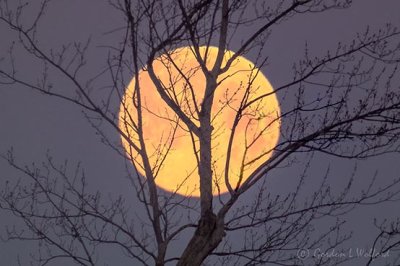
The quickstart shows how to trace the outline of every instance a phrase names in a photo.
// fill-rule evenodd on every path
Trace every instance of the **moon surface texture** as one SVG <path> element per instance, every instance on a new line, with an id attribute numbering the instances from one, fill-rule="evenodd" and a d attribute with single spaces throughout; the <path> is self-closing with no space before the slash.
<path id="1" fill-rule="evenodd" d="M 242 56 L 238 56 L 225 73 L 219 75 L 214 95 L 211 117 L 212 130 L 212 140 L 213 194 L 216 195 L 228 192 L 226 180 L 234 190 L 238 188 L 260 165 L 271 157 L 274 148 L 278 141 L 280 132 L 280 110 L 278 101 L 270 82 L 254 64 Z M 161 97 L 149 73 L 147 65 L 138 74 L 138 80 L 133 77 L 122 98 L 119 114 L 119 129 L 129 140 L 122 136 L 122 144 L 127 154 L 145 183 L 146 179 L 145 165 L 149 165 L 157 186 L 169 192 L 187 196 L 199 197 L 200 193 L 198 168 L 199 150 L 199 139 L 178 116 L 174 110 Z M 206 86 L 206 78 L 194 52 L 192 47 L 182 47 L 159 56 L 152 63 L 155 74 L 163 90 L 168 96 L 196 126 L 200 126 L 199 115 L 204 97 Z M 200 53 L 207 69 L 211 70 L 217 57 L 218 47 L 200 47 Z M 222 68 L 235 53 L 231 51 L 225 51 Z M 141 154 L 145 153 L 148 160 L 144 160 Z M 143 142 L 138 136 L 143 135 Z"/>

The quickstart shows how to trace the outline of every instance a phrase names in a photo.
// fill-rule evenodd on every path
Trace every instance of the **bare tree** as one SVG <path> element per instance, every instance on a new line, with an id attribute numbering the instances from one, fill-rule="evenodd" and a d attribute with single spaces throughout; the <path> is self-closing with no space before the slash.
<path id="1" fill-rule="evenodd" d="M 0 4 L 0 22 L 16 33 L 17 39 L 1 62 L 0 82 L 4 88 L 20 85 L 48 96 L 64 100 L 83 110 L 87 119 L 101 139 L 127 161 L 127 172 L 142 208 L 136 212 L 129 209 L 129 203 L 121 197 L 110 201 L 90 191 L 82 168 L 58 164 L 49 154 L 41 166 L 24 166 L 16 159 L 12 150 L 2 156 L 24 179 L 8 181 L 1 194 L 0 208 L 24 222 L 25 228 L 7 228 L 7 238 L 39 242 L 39 251 L 33 258 L 39 266 L 67 258 L 80 265 L 95 265 L 101 255 L 98 251 L 102 246 L 116 246 L 136 264 L 217 265 L 337 265 L 349 259 L 345 257 L 310 256 L 306 261 L 298 251 L 320 248 L 327 252 L 341 247 L 351 236 L 343 231 L 344 219 L 349 212 L 362 205 L 372 205 L 399 200 L 400 177 L 393 177 L 393 182 L 380 186 L 376 184 L 377 174 L 362 188 L 353 187 L 358 169 L 349 174 L 348 182 L 340 192 L 329 186 L 329 169 L 311 194 L 307 189 L 307 177 L 315 155 L 321 153 L 340 158 L 361 159 L 399 152 L 400 120 L 400 98 L 398 65 L 400 61 L 399 30 L 391 24 L 375 32 L 368 29 L 346 44 L 339 43 L 335 49 L 316 57 L 306 47 L 304 58 L 293 65 L 293 79 L 255 98 L 253 82 L 267 60 L 265 46 L 277 26 L 294 17 L 350 7 L 351 1 L 329 0 L 259 1 L 233 0 L 168 1 L 146 0 L 111 0 L 110 5 L 121 13 L 125 24 L 111 33 L 118 37 L 118 44 L 110 48 L 105 70 L 98 77 L 82 79 L 91 42 L 66 45 L 58 49 L 47 49 L 40 41 L 40 24 L 51 1 L 43 1 L 35 18 L 29 24 L 23 17 L 29 5 L 3 0 Z M 165 192 L 157 186 L 157 176 L 171 152 L 171 146 L 179 129 L 192 138 L 192 154 L 197 162 L 195 173 L 199 178 L 200 198 L 179 195 L 179 188 L 174 192 Z M 285 100 L 285 108 L 267 123 L 261 123 L 257 135 L 247 134 L 240 165 L 232 165 L 232 150 L 242 121 L 264 121 L 268 117 L 258 109 L 276 95 Z M 254 67 L 247 70 L 249 82 L 229 89 L 229 93 L 240 92 L 239 105 L 234 105 L 229 94 L 215 112 L 215 95 L 225 79 L 236 78 L 235 74 L 227 75 L 238 58 L 249 53 L 258 54 Z M 400 244 L 399 221 L 375 221 L 379 233 L 373 246 L 381 251 L 366 262 L 369 266 L 378 259 L 379 255 L 390 250 L 396 253 L 387 262 L 395 264 Z M 296 189 L 282 196 L 276 195 L 267 186 L 268 177 L 278 168 L 295 165 L 299 157 L 304 170 L 298 173 Z M 222 174 L 215 170 L 215 148 L 213 140 L 221 133 L 215 123 L 215 117 L 225 109 L 235 110 L 235 116 L 229 128 L 229 140 Z M 168 121 L 171 126 L 155 148 L 147 143 L 144 117 L 146 112 Z M 149 110 L 143 96 L 147 88 L 140 78 L 141 71 L 146 72 L 152 84 L 154 94 L 160 97 L 172 116 Z M 26 79 L 18 70 L 15 60 L 21 50 L 43 67 L 40 76 L 33 80 Z M 252 158 L 245 156 L 276 123 L 280 123 L 280 142 Z M 184 70 L 174 56 L 183 47 L 188 47 L 198 67 Z M 96 80 L 107 75 L 112 85 L 105 96 L 96 89 Z M 168 249 L 187 235 L 191 235 L 180 254 L 171 254 Z M 52 80 L 60 76 L 69 84 L 71 91 L 59 90 Z M 170 80 L 166 84 L 157 71 L 155 64 L 163 64 Z M 122 137 L 125 148 L 105 132 L 110 127 Z M 200 94 L 194 84 L 194 75 L 201 75 L 204 79 Z M 123 96 L 133 76 L 132 98 Z M 238 181 L 233 183 L 230 169 L 240 169 Z M 229 190 L 224 194 L 212 195 L 223 185 Z M 333 219 L 333 225 L 325 226 L 319 221 Z M 253 200 L 243 199 L 245 194 L 254 194 Z M 253 165 L 258 166 L 250 172 L 244 170 Z M 215 47 L 217 53 L 212 56 L 211 47 Z M 315 227 L 323 227 L 321 231 L 315 231 Z M 239 36 L 238 31 L 248 33 Z M 133 164 L 138 171 L 129 168 Z"/>

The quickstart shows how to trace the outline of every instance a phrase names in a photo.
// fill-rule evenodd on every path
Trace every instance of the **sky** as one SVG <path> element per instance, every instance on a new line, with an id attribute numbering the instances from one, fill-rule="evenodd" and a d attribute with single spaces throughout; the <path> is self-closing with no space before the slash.
<path id="1" fill-rule="evenodd" d="M 101 191 L 103 195 L 117 196 L 121 194 L 129 199 L 133 199 L 130 184 L 126 177 L 124 161 L 117 153 L 102 143 L 100 138 L 85 118 L 81 110 L 72 104 L 36 93 L 20 86 L 0 85 L 0 154 L 5 154 L 12 146 L 17 160 L 26 165 L 44 160 L 47 153 L 61 164 L 66 160 L 72 166 L 80 162 L 84 167 L 91 189 Z M 310 51 L 314 52 L 316 56 L 321 55 L 328 49 L 334 48 L 339 41 L 347 42 L 357 33 L 364 30 L 368 24 L 375 28 L 389 22 L 400 27 L 400 2 L 396 0 L 357 0 L 348 10 L 333 10 L 323 14 L 315 14 L 297 17 L 281 23 L 272 33 L 265 50 L 269 58 L 268 63 L 262 70 L 274 87 L 292 79 L 292 63 L 303 55 L 306 41 Z M 84 41 L 91 36 L 92 47 L 88 55 L 88 64 L 81 78 L 94 76 L 104 64 L 107 54 L 107 45 L 115 42 L 114 35 L 107 33 L 121 25 L 121 16 L 104 1 L 90 0 L 83 1 L 71 0 L 69 1 L 55 1 L 51 4 L 43 22 L 39 27 L 38 37 L 45 48 L 56 47 L 70 41 Z M 397 203 L 380 207 L 364 207 L 356 210 L 348 219 L 347 228 L 355 230 L 353 239 L 348 243 L 349 247 L 359 247 L 371 238 L 371 217 L 392 216 Z M 383 184 L 398 176 L 400 169 L 398 164 L 399 156 L 393 154 L 358 162 L 358 174 L 361 178 L 360 185 L 377 170 Z M 320 178 L 329 166 L 334 170 L 331 179 L 332 185 L 340 187 L 347 178 L 354 166 L 353 162 L 319 155 L 311 168 L 312 178 Z M 32 248 L 32 243 L 10 242 L 0 243 L 0 262 L 5 265 L 17 265 L 16 258 L 20 253 L 22 261 L 27 261 L 26 252 Z M 293 168 L 279 171 L 271 177 L 269 185 L 277 194 L 294 188 L 297 169 Z M 19 72 L 28 79 L 34 79 L 38 73 L 38 67 L 22 53 L 19 56 Z M 15 36 L 4 24 L 0 22 L 0 58 L 7 54 L 7 49 Z M 10 168 L 5 161 L 0 160 L 0 188 L 7 181 L 21 176 Z M 109 255 L 104 260 L 104 264 L 117 265 L 125 265 L 129 261 L 119 256 L 114 256 L 116 251 L 107 250 Z M 4 225 L 19 224 L 9 214 L 0 211 L 0 234 L 4 233 Z M 68 90 L 71 85 L 60 77 L 55 85 L 63 90 Z M 112 140 L 119 141 L 119 135 L 107 127 L 105 130 Z M 130 205 L 132 209 L 138 208 L 138 203 L 131 200 Z M 172 248 L 171 253 L 178 251 L 179 245 Z M 253 60 L 256 55 L 250 53 L 248 59 Z M 71 265 L 67 262 L 58 265 Z M 245 200 L 252 195 L 245 195 Z M 246 33 L 238 31 L 238 35 Z"/>

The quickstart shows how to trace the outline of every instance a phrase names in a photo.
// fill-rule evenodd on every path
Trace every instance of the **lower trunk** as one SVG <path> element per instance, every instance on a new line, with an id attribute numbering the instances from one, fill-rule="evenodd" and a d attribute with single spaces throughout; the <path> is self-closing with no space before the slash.
<path id="1" fill-rule="evenodd" d="M 219 244 L 222 240 L 225 234 L 224 229 L 224 222 L 222 218 L 218 218 L 214 213 L 210 212 L 203 215 L 199 222 L 199 225 L 195 233 L 182 255 L 176 266 L 200 266 L 204 260 Z"/>

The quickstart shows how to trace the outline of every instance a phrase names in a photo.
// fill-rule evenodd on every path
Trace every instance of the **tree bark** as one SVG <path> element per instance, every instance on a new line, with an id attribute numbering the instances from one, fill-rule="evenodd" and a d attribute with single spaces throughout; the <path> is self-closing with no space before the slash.
<path id="1" fill-rule="evenodd" d="M 224 228 L 224 221 L 223 217 L 216 216 L 213 212 L 208 212 L 200 219 L 198 227 L 194 235 L 190 241 L 177 264 L 179 266 L 200 266 L 204 260 L 219 244 L 222 240 L 225 235 Z"/>

